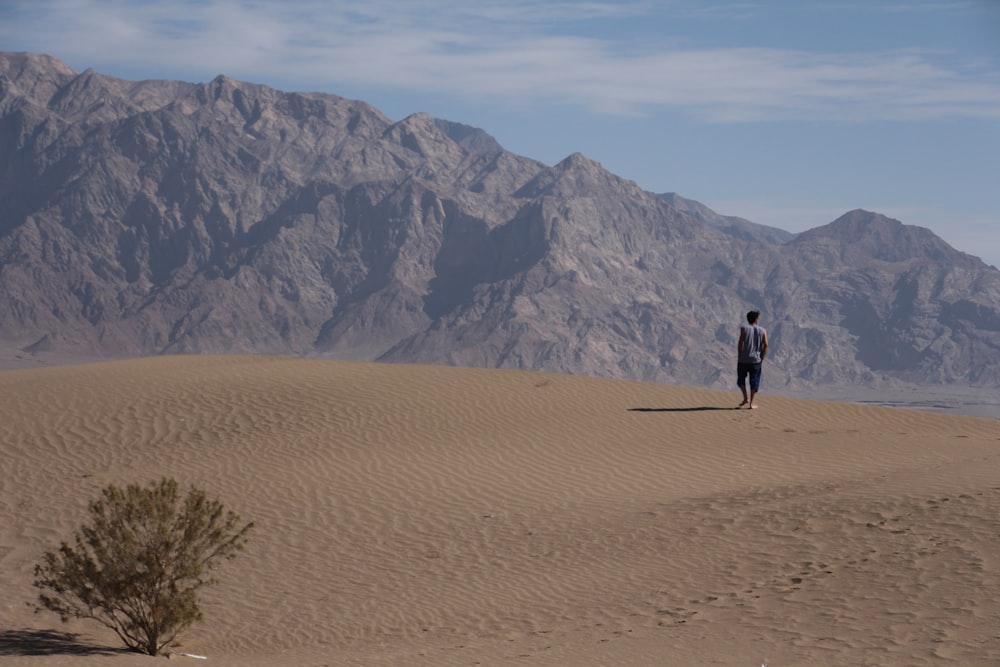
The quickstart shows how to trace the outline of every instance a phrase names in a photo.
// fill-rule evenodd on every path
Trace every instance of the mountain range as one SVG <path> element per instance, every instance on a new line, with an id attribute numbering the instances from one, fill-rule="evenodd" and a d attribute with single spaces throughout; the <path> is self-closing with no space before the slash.
<path id="1" fill-rule="evenodd" d="M 1000 271 L 948 245 L 930 231 L 860 209 L 827 224 L 798 235 L 722 214 L 674 193 L 649 193 L 579 153 L 551 166 L 509 152 L 483 130 L 417 113 L 394 122 L 370 105 L 329 94 L 285 92 L 220 76 L 209 82 L 129 81 L 71 68 L 50 56 L 0 52 L 0 343 L 8 354 L 39 355 L 58 353 L 98 358 L 179 353 L 259 353 L 526 369 L 719 387 L 733 385 L 735 340 L 746 310 L 760 309 L 772 343 L 766 379 L 774 386 L 912 383 L 1000 387 Z"/>

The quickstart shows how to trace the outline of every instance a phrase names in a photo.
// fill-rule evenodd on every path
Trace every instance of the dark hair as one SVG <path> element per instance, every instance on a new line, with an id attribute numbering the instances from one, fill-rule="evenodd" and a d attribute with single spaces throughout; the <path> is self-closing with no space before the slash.
<path id="1" fill-rule="evenodd" d="M 753 324 L 759 319 L 760 312 L 756 310 L 752 310 L 747 313 L 747 319 L 748 323 Z"/>

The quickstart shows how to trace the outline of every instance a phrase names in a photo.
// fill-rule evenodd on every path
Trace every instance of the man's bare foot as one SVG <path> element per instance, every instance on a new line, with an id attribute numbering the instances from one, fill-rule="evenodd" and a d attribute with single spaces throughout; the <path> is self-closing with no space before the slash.
<path id="1" fill-rule="evenodd" d="M 736 408 L 737 409 L 741 408 L 749 404 L 747 400 L 745 400 L 739 404 Z"/>
<path id="2" fill-rule="evenodd" d="M 758 409 L 758 405 L 754 404 L 752 404 L 748 407 L 751 409 Z"/>

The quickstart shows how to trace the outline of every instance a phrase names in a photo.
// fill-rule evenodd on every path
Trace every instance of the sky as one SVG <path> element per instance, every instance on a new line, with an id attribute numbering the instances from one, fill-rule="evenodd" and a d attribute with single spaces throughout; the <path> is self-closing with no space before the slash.
<path id="1" fill-rule="evenodd" d="M 1000 267 L 1000 0 L 170 0 L 0 0 L 0 50 L 51 54 L 71 67 L 129 79 L 172 79 L 205 83 L 220 74 L 289 91 L 319 91 L 368 102 L 395 121 L 417 112 L 485 129 L 509 151 L 553 165 L 577 151 L 653 193 L 675 192 L 720 212 L 796 232 L 829 223 L 850 210 L 862 208 L 930 229 L 956 248 Z"/>

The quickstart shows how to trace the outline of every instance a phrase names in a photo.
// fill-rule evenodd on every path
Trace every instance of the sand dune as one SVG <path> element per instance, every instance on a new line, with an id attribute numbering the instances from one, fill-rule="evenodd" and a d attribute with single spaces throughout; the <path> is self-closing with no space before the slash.
<path id="1" fill-rule="evenodd" d="M 246 552 L 221 570 L 221 583 L 205 595 L 206 620 L 183 635 L 178 650 L 209 657 L 192 665 L 579 665 L 1000 665 L 1000 421 L 764 395 L 759 411 L 733 410 L 738 395 L 708 390 L 537 373 L 254 357 L 159 358 L 0 372 L 0 660 L 5 665 L 142 665 L 153 658 L 115 652 L 116 639 L 98 626 L 32 614 L 31 570 L 41 552 L 70 536 L 101 487 L 170 477 L 200 486 L 257 524 Z"/>

